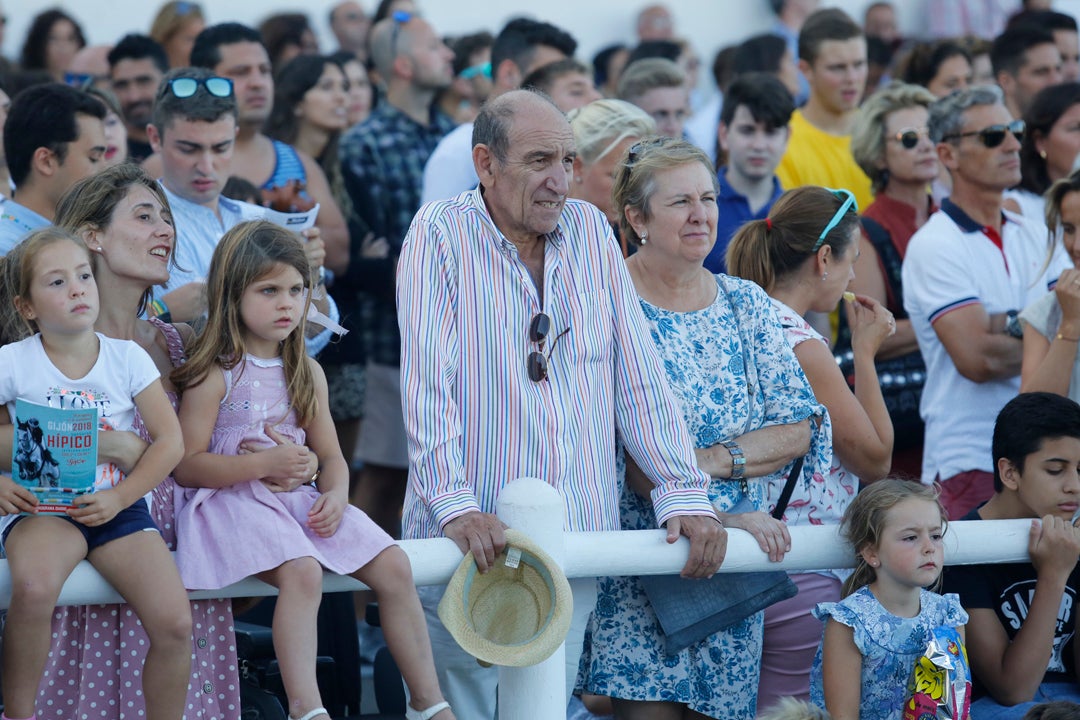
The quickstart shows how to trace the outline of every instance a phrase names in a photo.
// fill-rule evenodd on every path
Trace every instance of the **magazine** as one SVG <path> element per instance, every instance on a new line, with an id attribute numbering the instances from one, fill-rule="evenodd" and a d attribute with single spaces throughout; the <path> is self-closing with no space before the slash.
<path id="1" fill-rule="evenodd" d="M 298 234 L 299 233 L 314 226 L 321 206 L 317 203 L 310 209 L 303 212 L 281 212 L 269 208 L 265 209 L 264 219 Z M 325 267 L 320 266 L 318 276 L 319 282 L 325 282 Z"/>
<path id="2" fill-rule="evenodd" d="M 17 398 L 16 405 L 16 429 L 12 463 L 12 476 L 15 481 L 31 490 L 38 500 L 38 514 L 63 514 L 72 506 L 75 498 L 93 491 L 96 477 L 98 430 L 98 409 L 66 409 L 54 408 Z"/>

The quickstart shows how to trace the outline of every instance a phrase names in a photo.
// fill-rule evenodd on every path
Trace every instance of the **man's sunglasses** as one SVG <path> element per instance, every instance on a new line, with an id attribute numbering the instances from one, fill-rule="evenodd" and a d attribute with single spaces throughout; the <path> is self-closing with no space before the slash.
<path id="1" fill-rule="evenodd" d="M 929 137 L 929 129 L 926 127 L 909 128 L 899 131 L 891 138 L 901 144 L 904 149 L 912 149 L 917 146 L 921 138 Z"/>
<path id="2" fill-rule="evenodd" d="M 233 83 L 231 79 L 220 77 L 213 77 L 202 79 L 184 77 L 170 80 L 168 84 L 171 92 L 176 97 L 182 99 L 192 97 L 197 92 L 199 85 L 204 86 L 209 94 L 221 98 L 230 97 L 233 93 Z"/>
<path id="3" fill-rule="evenodd" d="M 391 34 L 390 43 L 390 52 L 392 57 L 396 57 L 398 41 L 401 27 L 409 22 L 414 17 L 410 11 L 398 10 L 393 13 L 391 17 L 394 22 Z"/>
<path id="4" fill-rule="evenodd" d="M 544 346 L 551 329 L 551 319 L 544 313 L 537 313 L 532 319 L 529 329 L 529 338 L 531 342 L 537 343 L 539 349 L 530 353 L 527 360 L 527 370 L 530 381 L 541 382 L 547 379 L 549 360 L 558 341 L 571 330 L 569 326 L 558 335 L 553 341 L 549 353 L 544 354 Z"/>
<path id="5" fill-rule="evenodd" d="M 492 73 L 491 62 L 475 65 L 463 69 L 458 75 L 461 78 L 467 80 L 482 76 L 491 79 Z"/>
<path id="6" fill-rule="evenodd" d="M 1006 137 L 1006 133 L 1012 133 L 1018 141 L 1022 143 L 1026 128 L 1025 122 L 1021 120 L 1014 120 L 1010 123 L 992 125 L 977 131 L 951 134 L 943 137 L 943 141 L 968 137 L 978 137 L 986 148 L 995 148 L 1002 144 Z"/>

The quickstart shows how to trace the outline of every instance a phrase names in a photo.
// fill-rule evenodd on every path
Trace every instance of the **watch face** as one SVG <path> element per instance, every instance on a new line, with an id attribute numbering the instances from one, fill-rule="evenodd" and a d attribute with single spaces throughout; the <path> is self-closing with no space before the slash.
<path id="1" fill-rule="evenodd" d="M 1005 326 L 1006 333 L 1015 338 L 1023 338 L 1023 328 L 1017 313 L 1014 311 L 1007 312 L 1007 318 Z"/>

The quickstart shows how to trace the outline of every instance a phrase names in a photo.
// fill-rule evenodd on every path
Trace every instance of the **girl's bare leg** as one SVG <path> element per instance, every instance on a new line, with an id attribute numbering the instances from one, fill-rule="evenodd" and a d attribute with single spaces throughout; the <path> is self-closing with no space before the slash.
<path id="1" fill-rule="evenodd" d="M 47 661 L 51 643 L 51 619 L 61 588 L 76 565 L 87 555 L 87 545 L 81 532 L 67 520 L 58 517 L 37 516 L 24 518 L 10 532 L 5 546 L 12 578 L 12 594 L 5 627 L 1 676 L 6 715 L 24 719 L 34 715 L 39 684 Z"/>
<path id="2" fill-rule="evenodd" d="M 415 587 L 408 557 L 399 547 L 393 545 L 352 575 L 374 589 L 378 598 L 381 623 L 389 649 L 399 668 L 409 690 L 411 706 L 417 710 L 424 710 L 444 701 L 436 674 L 425 618 Z M 435 715 L 432 720 L 453 720 L 454 714 L 448 709 Z"/>
<path id="3" fill-rule="evenodd" d="M 106 543 L 90 553 L 90 561 L 130 604 L 146 630 L 150 642 L 142 674 L 147 720 L 182 720 L 184 712 L 192 657 L 192 620 L 189 602 L 174 561 L 158 532 L 140 531 Z"/>
<path id="4" fill-rule="evenodd" d="M 289 561 L 272 570 L 259 574 L 259 578 L 279 588 L 279 593 L 272 623 L 273 642 L 289 704 L 288 712 L 291 717 L 298 718 L 322 705 L 316 674 L 317 650 L 317 615 L 322 596 L 322 567 L 314 558 L 305 557 Z"/>

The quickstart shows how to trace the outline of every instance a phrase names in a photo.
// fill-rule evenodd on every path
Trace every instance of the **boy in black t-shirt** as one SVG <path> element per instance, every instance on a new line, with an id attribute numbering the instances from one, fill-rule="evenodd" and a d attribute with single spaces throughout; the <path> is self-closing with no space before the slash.
<path id="1" fill-rule="evenodd" d="M 958 593 L 969 618 L 966 644 L 975 682 L 976 702 L 971 706 L 972 717 L 982 720 L 1021 718 L 1034 704 L 1055 700 L 1080 701 L 1080 685 L 1077 674 L 1079 643 L 1075 642 L 1077 591 L 1080 587 L 1080 531 L 1072 522 L 1080 510 L 1080 405 L 1064 397 L 1047 393 L 1025 393 L 1012 400 L 1001 410 L 995 425 L 992 448 L 995 467 L 995 495 L 963 520 L 1032 518 L 1029 545 L 1030 563 L 994 564 L 946 567 L 943 590 Z"/>

